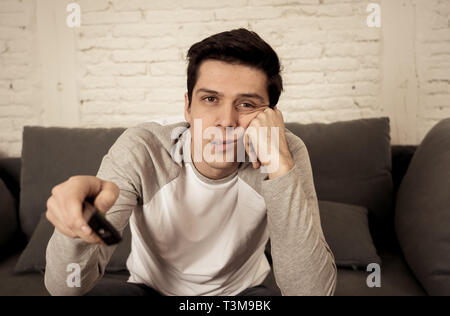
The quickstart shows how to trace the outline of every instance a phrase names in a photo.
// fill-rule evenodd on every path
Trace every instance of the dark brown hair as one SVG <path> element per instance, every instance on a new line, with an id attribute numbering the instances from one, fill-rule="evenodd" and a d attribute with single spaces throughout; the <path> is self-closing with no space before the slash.
<path id="1" fill-rule="evenodd" d="M 281 69 L 279 59 L 272 47 L 259 37 L 256 33 L 243 28 L 233 30 L 220 33 L 213 35 L 191 46 L 187 54 L 188 65 L 187 72 L 187 87 L 188 91 L 189 105 L 191 105 L 193 89 L 197 81 L 199 68 L 202 62 L 206 60 L 217 60 L 235 64 L 241 64 L 253 67 L 262 71 L 267 75 L 267 87 L 269 98 L 270 106 L 273 107 L 277 104 L 281 93 L 283 89 L 282 80 L 280 73 Z"/>

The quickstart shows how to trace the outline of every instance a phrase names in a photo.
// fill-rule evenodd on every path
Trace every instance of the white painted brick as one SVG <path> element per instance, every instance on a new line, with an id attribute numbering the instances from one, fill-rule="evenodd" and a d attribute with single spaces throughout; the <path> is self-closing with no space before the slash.
<path id="1" fill-rule="evenodd" d="M 30 55 L 28 52 L 24 53 L 11 53 L 8 51 L 1 55 L 1 60 L 8 66 L 15 66 L 15 65 L 19 66 L 23 66 L 28 64 L 30 60 Z"/>
<path id="2" fill-rule="evenodd" d="M 141 12 L 90 12 L 88 13 L 84 13 L 81 18 L 83 25 L 102 24 L 127 23 L 137 22 L 141 20 L 142 16 Z"/>
<path id="3" fill-rule="evenodd" d="M 449 25 L 449 21 L 447 16 L 439 15 L 440 14 L 435 14 L 430 22 L 432 29 L 438 29 L 436 30 L 443 29 L 447 29 Z"/>
<path id="4" fill-rule="evenodd" d="M 114 0 L 112 1 L 115 11 L 125 11 L 148 10 L 154 10 L 175 9 L 180 7 L 179 0 L 173 0 L 169 1 L 165 0 L 150 0 L 152 1 L 146 0 Z"/>
<path id="5" fill-rule="evenodd" d="M 434 119 L 438 120 L 444 118 L 449 118 L 450 116 L 450 107 L 437 107 L 435 108 L 430 109 L 428 108 L 422 108 L 421 116 L 424 118 L 429 119 Z"/>
<path id="6" fill-rule="evenodd" d="M 172 78 L 153 76 L 134 76 L 132 77 L 116 77 L 117 85 L 122 88 L 153 88 L 156 86 L 177 87 L 185 87 L 186 83 L 184 78 L 180 77 Z"/>
<path id="7" fill-rule="evenodd" d="M 113 27 L 112 25 L 93 25 L 85 26 L 87 25 L 82 25 L 79 30 L 78 33 L 79 37 L 82 38 L 104 37 L 107 37 L 110 33 Z"/>
<path id="8" fill-rule="evenodd" d="M 2 89 L 1 91 L 0 89 L 0 106 L 7 105 L 12 103 L 11 98 L 12 100 L 11 93 L 7 90 Z M 0 116 L 2 116 L 1 113 L 0 111 Z"/>
<path id="9" fill-rule="evenodd" d="M 431 95 L 438 94 L 443 94 L 450 93 L 450 81 L 440 80 L 429 80 L 431 81 L 426 80 L 422 87 L 424 93 Z"/>
<path id="10" fill-rule="evenodd" d="M 246 0 L 233 0 L 221 1 L 199 0 L 181 0 L 180 5 L 182 8 L 203 10 L 208 9 L 228 7 L 236 7 L 241 8 L 246 6 L 248 1 Z"/>
<path id="11" fill-rule="evenodd" d="M 273 6 L 273 7 L 297 4 L 302 5 L 300 4 L 309 5 L 315 5 L 319 4 L 320 0 L 248 0 L 249 2 L 249 6 Z"/>
<path id="12" fill-rule="evenodd" d="M 0 80 L 0 94 L 3 90 L 7 90 L 10 89 L 11 81 L 9 80 Z"/>
<path id="13" fill-rule="evenodd" d="M 426 106 L 429 108 L 433 108 L 450 107 L 450 92 L 449 94 L 433 95 L 428 96 L 426 102 L 427 102 Z"/>
<path id="14" fill-rule="evenodd" d="M 126 76 L 135 75 L 146 75 L 146 64 L 118 64 L 106 63 L 104 64 L 100 64 L 90 65 L 86 67 L 87 73 L 94 76 L 118 76 L 122 75 Z"/>
<path id="15" fill-rule="evenodd" d="M 21 13 L 4 13 L 0 14 L 0 26 L 13 27 L 23 27 L 27 26 L 31 23 L 30 22 L 27 16 Z"/>
<path id="16" fill-rule="evenodd" d="M 7 132 L 0 132 L 0 143 L 5 143 L 20 142 L 22 138 L 22 134 L 21 131 L 11 131 Z"/>
<path id="17" fill-rule="evenodd" d="M 370 55 L 366 56 L 363 55 L 358 57 L 360 63 L 360 67 L 363 68 L 376 68 L 380 66 L 380 56 L 374 56 Z"/>
<path id="18" fill-rule="evenodd" d="M 32 110 L 29 106 L 17 105 L 13 104 L 15 105 L 3 106 L 0 109 L 0 114 L 1 116 L 14 117 L 29 117 L 33 115 L 34 114 Z"/>
<path id="19" fill-rule="evenodd" d="M 0 25 L 0 40 L 15 40 L 26 36 L 29 32 L 24 29 L 15 27 L 8 27 Z"/>
<path id="20" fill-rule="evenodd" d="M 179 101 L 183 101 L 185 92 L 186 92 L 184 87 L 180 87 L 174 88 L 168 87 L 166 88 L 153 88 L 149 89 L 146 95 L 146 100 L 151 104 L 155 102 L 162 101 L 168 101 L 167 106 L 173 102 L 178 100 Z"/>
<path id="21" fill-rule="evenodd" d="M 115 113 L 118 105 L 117 102 L 113 102 L 93 101 L 87 101 L 82 104 L 82 108 L 81 109 L 84 115 L 85 114 L 93 114 L 106 115 Z"/>
<path id="22" fill-rule="evenodd" d="M 78 41 L 78 49 L 83 50 L 88 50 L 93 48 L 106 49 L 137 49 L 145 47 L 145 43 L 142 39 L 134 38 L 99 38 L 83 38 Z"/>
<path id="23" fill-rule="evenodd" d="M 319 45 L 311 44 L 305 44 L 307 45 L 295 46 L 284 46 L 277 49 L 277 53 L 281 58 L 286 59 L 309 59 L 320 58 L 323 53 L 323 47 Z"/>
<path id="24" fill-rule="evenodd" d="M 23 12 L 25 9 L 25 7 L 23 1 L 11 0 L 4 0 L 0 1 L 0 12 L 3 13 L 19 12 Z"/>
<path id="25" fill-rule="evenodd" d="M 344 3 L 340 3 L 338 4 L 326 5 L 322 5 L 318 6 L 317 11 L 317 15 L 320 16 L 338 17 L 349 16 L 353 15 L 353 9 L 355 5 L 356 4 Z"/>
<path id="26" fill-rule="evenodd" d="M 183 25 L 177 26 L 173 24 L 169 25 L 165 24 L 156 24 L 134 25 L 136 24 L 122 25 L 118 24 L 114 26 L 113 36 L 118 37 L 124 37 L 128 36 L 135 37 L 157 37 L 161 36 L 176 37 L 179 31 Z"/>
<path id="27" fill-rule="evenodd" d="M 298 36 L 302 37 L 312 32 L 315 32 L 314 36 L 319 30 L 319 20 L 315 17 L 281 17 L 283 18 L 278 18 L 266 20 L 258 20 L 250 21 L 250 27 L 256 31 L 263 31 L 267 32 L 271 31 L 275 31 L 283 35 L 286 41 L 286 43 L 290 43 L 290 41 L 294 41 Z M 301 30 L 301 32 L 292 32 L 292 30 Z M 304 42 L 300 42 L 298 43 L 304 44 Z"/>
<path id="28" fill-rule="evenodd" d="M 83 78 L 82 77 L 81 83 L 83 88 L 110 88 L 115 86 L 115 79 L 114 77 L 96 76 L 87 76 Z"/>
<path id="29" fill-rule="evenodd" d="M 275 10 L 271 7 L 256 7 L 254 8 L 231 8 L 219 9 L 215 10 L 215 16 L 217 20 L 236 20 L 249 19 L 253 20 L 262 19 L 272 19 L 276 18 L 281 17 L 282 13 L 280 10 Z"/>
<path id="30" fill-rule="evenodd" d="M 11 79 L 22 78 L 26 78 L 29 73 L 28 68 L 27 66 L 17 65 L 7 65 L 2 67 L 2 71 L 0 71 L 0 79 Z"/>
<path id="31" fill-rule="evenodd" d="M 357 59 L 351 58 L 327 58 L 325 59 L 299 60 L 293 60 L 289 65 L 291 71 L 343 71 L 356 70 L 360 67 L 360 63 Z"/>
<path id="32" fill-rule="evenodd" d="M 11 83 L 10 81 L 11 86 L 14 91 L 21 91 L 26 90 L 29 88 L 30 84 L 29 80 L 25 79 L 22 79 L 14 78 Z"/>
<path id="33" fill-rule="evenodd" d="M 433 69 L 428 72 L 428 78 L 434 80 L 450 80 L 450 69 Z"/>
<path id="34" fill-rule="evenodd" d="M 351 30 L 358 29 L 363 29 L 367 28 L 366 20 L 362 19 L 358 17 L 319 17 L 318 22 L 321 28 L 325 30 L 332 30 L 347 29 Z"/>
<path id="35" fill-rule="evenodd" d="M 145 89 L 138 90 L 140 89 L 125 89 L 119 88 L 121 89 L 96 89 L 82 90 L 80 94 L 80 98 L 83 102 L 102 101 L 145 101 L 146 91 Z"/>
<path id="36" fill-rule="evenodd" d="M 324 73 L 314 72 L 312 73 L 290 73 L 283 75 L 285 84 L 289 85 L 300 84 L 323 83 L 324 83 Z"/>
<path id="37" fill-rule="evenodd" d="M 193 22 L 206 22 L 214 20 L 214 12 L 210 11 L 192 10 L 187 9 L 185 10 L 163 10 L 159 11 L 153 10 L 149 10 L 145 11 L 145 21 L 148 23 L 168 23 L 172 22 L 176 23 Z"/>
<path id="38" fill-rule="evenodd" d="M 30 50 L 31 46 L 31 44 L 30 39 L 20 39 L 16 40 L 12 40 L 7 42 L 8 51 L 11 52 L 27 52 Z M 1 52 L 1 48 L 0 50 Z"/>
<path id="39" fill-rule="evenodd" d="M 289 43 L 292 45 L 305 45 L 318 44 L 322 46 L 329 41 L 329 37 L 327 32 L 318 30 L 309 30 L 307 29 L 301 32 L 295 32 L 286 33 L 282 35 L 284 43 Z"/>
<path id="40" fill-rule="evenodd" d="M 164 61 L 173 61 L 178 60 L 179 56 L 178 50 L 172 48 L 168 49 L 164 49 L 156 50 L 151 49 L 133 50 L 129 50 L 113 51 L 113 60 L 116 62 L 141 62 Z"/>
<path id="41" fill-rule="evenodd" d="M 379 81 L 381 76 L 379 69 L 363 69 L 358 71 L 346 72 L 332 72 L 326 73 L 326 81 L 330 83 L 343 83 L 362 82 L 366 81 L 375 82 Z"/>
<path id="42" fill-rule="evenodd" d="M 80 54 L 79 57 L 81 63 L 84 64 L 96 64 L 100 62 L 105 62 L 109 60 L 111 60 L 111 55 L 112 55 L 111 51 L 107 50 L 97 49 L 92 49 L 87 51 Z"/>
<path id="43" fill-rule="evenodd" d="M 82 13 L 86 12 L 97 11 L 101 11 L 105 10 L 109 8 L 109 1 L 107 0 L 77 0 L 77 2 L 80 6 Z"/>
<path id="44" fill-rule="evenodd" d="M 355 43 L 350 42 L 348 43 L 337 43 L 327 44 L 325 51 L 325 56 L 330 57 L 344 57 L 349 56 L 353 57 L 360 56 L 367 56 L 372 55 L 379 56 L 381 52 L 381 45 L 378 43 Z"/>
<path id="45" fill-rule="evenodd" d="M 183 62 L 157 62 L 155 63 L 151 63 L 148 65 L 148 69 L 150 74 L 156 76 L 177 76 L 184 75 L 186 72 L 186 64 Z"/>

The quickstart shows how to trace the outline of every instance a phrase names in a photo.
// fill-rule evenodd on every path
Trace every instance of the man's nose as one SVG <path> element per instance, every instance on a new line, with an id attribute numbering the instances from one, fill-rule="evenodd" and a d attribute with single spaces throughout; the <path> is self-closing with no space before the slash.
<path id="1" fill-rule="evenodd" d="M 218 113 L 218 122 L 220 126 L 225 127 L 237 127 L 239 118 L 238 112 L 233 105 L 225 105 L 224 106 L 223 105 Z"/>

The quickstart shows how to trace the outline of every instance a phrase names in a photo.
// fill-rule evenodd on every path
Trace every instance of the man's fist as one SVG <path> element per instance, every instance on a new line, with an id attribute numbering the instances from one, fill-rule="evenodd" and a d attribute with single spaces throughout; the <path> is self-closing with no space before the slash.
<path id="1" fill-rule="evenodd" d="M 89 243 L 102 243 L 101 239 L 96 235 L 88 225 L 83 217 L 83 201 L 87 198 L 91 198 L 99 211 L 105 213 L 113 206 L 119 195 L 120 190 L 117 185 L 111 182 L 105 181 L 93 176 L 73 176 L 66 181 L 57 185 L 52 188 L 50 197 L 47 201 L 47 206 L 46 217 L 61 233 L 72 238 L 80 238 Z"/>

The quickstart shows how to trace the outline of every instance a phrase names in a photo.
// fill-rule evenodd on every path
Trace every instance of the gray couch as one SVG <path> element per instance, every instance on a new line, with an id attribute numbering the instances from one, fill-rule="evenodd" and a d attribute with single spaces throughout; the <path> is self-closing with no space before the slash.
<path id="1" fill-rule="evenodd" d="M 316 189 L 320 203 L 324 232 L 338 263 L 338 278 L 336 295 L 413 295 L 446 294 L 437 292 L 429 293 L 425 275 L 412 257 L 414 274 L 408 260 L 403 253 L 396 231 L 405 230 L 396 220 L 396 213 L 405 211 L 396 209 L 396 198 L 400 191 L 403 197 L 409 194 L 406 188 L 402 191 L 403 179 L 416 155 L 417 146 L 390 146 L 389 118 L 374 118 L 327 124 L 303 124 L 289 123 L 286 127 L 304 140 L 309 151 Z M 43 282 L 43 274 L 45 245 L 52 228 L 42 215 L 46 208 L 46 201 L 53 186 L 76 174 L 96 174 L 102 158 L 124 129 L 120 128 L 107 129 L 49 128 L 28 126 L 24 128 L 22 157 L 0 159 L 0 174 L 3 184 L 1 219 L 0 295 L 48 295 Z M 127 279 L 128 273 L 123 266 L 129 251 L 129 235 L 115 254 L 115 260 L 101 282 L 114 282 Z M 369 273 L 364 267 L 371 262 L 378 262 L 381 267 L 381 287 L 368 288 L 366 281 Z M 438 137 L 450 138 L 450 120 L 445 120 L 437 131 Z M 274 278 L 272 273 L 265 281 L 266 285 L 277 288 Z M 270 262 L 270 243 L 266 252 Z M 346 215 L 359 213 L 357 217 Z"/>

